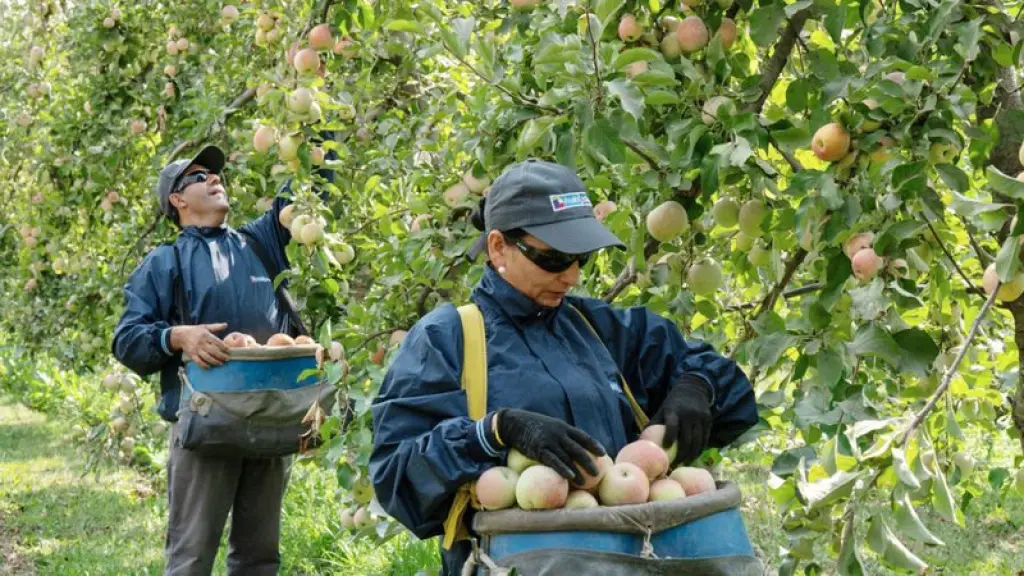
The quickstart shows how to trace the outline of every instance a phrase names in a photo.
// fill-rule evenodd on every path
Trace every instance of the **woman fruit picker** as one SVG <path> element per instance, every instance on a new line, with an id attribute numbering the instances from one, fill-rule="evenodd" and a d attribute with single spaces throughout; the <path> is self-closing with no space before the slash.
<path id="1" fill-rule="evenodd" d="M 673 322 L 642 307 L 618 309 L 600 300 L 569 295 L 589 257 L 600 248 L 625 246 L 593 216 L 592 206 L 581 180 L 568 167 L 531 159 L 508 168 L 493 184 L 480 217 L 475 215 L 474 224 L 485 232 L 469 253 L 487 252 L 488 264 L 470 298 L 482 314 L 486 347 L 486 415 L 470 419 L 462 383 L 464 336 L 459 312 L 452 304 L 438 307 L 415 324 L 396 356 L 373 403 L 374 445 L 369 465 L 376 496 L 386 511 L 422 539 L 441 534 L 459 489 L 492 467 L 502 465 L 513 448 L 578 484 L 583 470 L 598 474 L 590 455 L 614 454 L 640 435 L 633 402 L 656 423 L 666 424 L 664 445 L 677 444 L 677 462 L 691 462 L 705 447 L 728 445 L 758 420 L 751 383 L 737 365 L 702 342 L 686 342 Z M 445 574 L 458 574 L 471 549 L 468 540 L 450 541 L 442 553 Z"/>

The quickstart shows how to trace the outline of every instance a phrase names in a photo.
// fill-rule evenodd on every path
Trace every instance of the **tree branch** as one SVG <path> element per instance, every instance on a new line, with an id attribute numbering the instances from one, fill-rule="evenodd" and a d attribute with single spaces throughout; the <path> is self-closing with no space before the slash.
<path id="1" fill-rule="evenodd" d="M 775 147 L 778 152 L 780 153 L 790 166 L 794 172 L 798 172 L 804 169 L 801 163 L 791 154 L 783 149 L 779 144 L 777 140 L 772 133 L 768 130 L 768 136 L 770 144 Z"/>
<path id="2" fill-rule="evenodd" d="M 788 290 L 782 293 L 781 296 L 783 299 L 787 299 L 821 290 L 825 285 L 821 283 L 814 283 L 808 285 Z M 728 311 L 735 311 L 755 309 L 761 302 L 748 302 L 743 304 L 729 305 L 724 308 Z"/>
<path id="3" fill-rule="evenodd" d="M 597 96 L 597 101 L 598 105 L 603 104 L 603 87 L 599 67 L 599 62 L 597 50 L 597 44 L 593 34 L 591 23 L 591 18 L 592 14 L 589 1 L 586 10 L 588 35 L 591 43 L 594 68 L 594 74 L 596 82 Z"/>
<path id="4" fill-rule="evenodd" d="M 940 385 L 932 395 L 923 409 L 917 413 L 915 417 L 904 433 L 900 443 L 905 447 L 913 433 L 924 420 L 947 390 L 969 348 L 971 343 L 978 333 L 981 323 L 995 300 L 998 293 L 998 288 L 987 298 L 974 321 L 967 337 L 953 363 L 947 370 Z"/>
<path id="5" fill-rule="evenodd" d="M 957 272 L 967 285 L 970 291 L 976 293 L 981 293 L 978 289 L 971 281 L 960 267 L 957 261 L 948 250 L 945 245 L 941 240 L 927 215 L 923 211 L 921 215 L 932 234 L 935 238 L 941 249 L 946 256 L 953 265 Z"/>
<path id="6" fill-rule="evenodd" d="M 791 256 L 787 263 L 782 277 L 769 293 L 762 301 L 755 315 L 755 317 L 767 310 L 772 309 L 785 288 L 791 280 L 796 270 L 808 255 L 808 252 L 802 248 L 798 248 Z"/>
<path id="7" fill-rule="evenodd" d="M 609 303 L 613 301 L 622 291 L 636 280 L 637 272 L 633 261 L 631 258 L 627 265 L 618 276 L 610 289 L 602 296 L 602 300 Z M 654 255 L 657 251 L 660 245 L 658 241 L 650 238 L 645 245 L 644 250 L 644 254 L 645 260 Z"/>
<path id="8" fill-rule="evenodd" d="M 515 93 L 500 84 L 489 79 L 463 58 L 456 53 L 449 47 L 447 43 L 442 42 L 447 52 L 464 66 L 472 72 L 483 81 L 522 105 L 544 112 L 560 115 L 564 112 L 559 109 L 541 105 L 534 100 L 528 98 L 521 94 Z"/>
<path id="9" fill-rule="evenodd" d="M 747 107 L 747 111 L 760 112 L 787 63 L 795 43 L 810 14 L 810 10 L 804 9 L 793 15 L 780 39 L 776 44 L 772 55 L 762 72 L 758 87 L 760 94 L 757 100 L 753 102 Z"/>

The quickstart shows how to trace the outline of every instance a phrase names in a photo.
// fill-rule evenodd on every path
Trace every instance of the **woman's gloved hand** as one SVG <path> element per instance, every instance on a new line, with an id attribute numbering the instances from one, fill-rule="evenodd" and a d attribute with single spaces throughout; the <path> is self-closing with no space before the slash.
<path id="1" fill-rule="evenodd" d="M 677 448 L 676 462 L 688 463 L 698 457 L 708 444 L 712 427 L 712 417 L 711 408 L 712 400 L 710 388 L 706 382 L 694 375 L 684 374 L 674 385 L 650 423 L 665 425 L 664 443 L 666 448 L 675 443 Z"/>
<path id="2" fill-rule="evenodd" d="M 516 409 L 502 409 L 496 414 L 498 434 L 505 445 L 518 450 L 528 457 L 553 469 L 562 476 L 577 484 L 582 484 L 583 478 L 579 470 L 580 466 L 591 475 L 598 475 L 598 470 L 594 459 L 605 454 L 604 448 L 596 441 L 580 429 L 552 417 L 532 412 Z"/>

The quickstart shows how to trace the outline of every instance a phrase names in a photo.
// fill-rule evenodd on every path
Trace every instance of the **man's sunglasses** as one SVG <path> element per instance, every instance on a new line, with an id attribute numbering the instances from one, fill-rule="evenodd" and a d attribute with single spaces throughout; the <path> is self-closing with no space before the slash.
<path id="1" fill-rule="evenodd" d="M 206 181 L 213 172 L 201 170 L 199 171 L 193 172 L 186 175 L 181 178 L 178 185 L 175 189 L 175 193 L 179 193 L 192 184 Z"/>
<path id="2" fill-rule="evenodd" d="M 524 256 L 543 270 L 552 273 L 562 272 L 570 268 L 575 262 L 579 262 L 580 266 L 584 266 L 592 253 L 574 254 L 569 254 L 554 250 L 544 250 L 530 246 L 522 239 L 503 234 L 506 242 L 515 245 Z"/>

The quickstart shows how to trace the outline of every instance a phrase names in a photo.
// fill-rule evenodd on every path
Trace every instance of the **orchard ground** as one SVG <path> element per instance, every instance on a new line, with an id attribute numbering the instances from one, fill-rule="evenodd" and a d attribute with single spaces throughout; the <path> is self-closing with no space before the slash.
<path id="1" fill-rule="evenodd" d="M 161 474 L 148 475 L 129 467 L 103 467 L 83 476 L 84 464 L 61 423 L 14 401 L 10 396 L 0 396 L 0 575 L 45 574 L 160 574 L 162 567 L 162 550 L 166 518 L 166 497 Z M 341 537 L 334 495 L 339 486 L 330 471 L 314 466 L 295 466 L 285 501 L 282 540 L 283 574 L 409 575 L 437 573 L 436 540 L 418 542 L 403 534 L 378 547 L 369 542 Z M 994 496 L 983 496 L 969 504 L 966 529 L 957 528 L 922 510 L 923 520 L 948 546 L 929 549 L 913 545 L 913 550 L 947 574 L 1004 575 L 1024 572 L 1024 531 L 1024 496 L 1010 496 L 1001 502 Z M 740 483 L 744 496 L 743 510 L 750 536 L 774 572 L 775 551 L 787 543 L 779 514 L 768 491 L 771 443 L 782 439 L 761 439 L 729 454 L 722 475 Z M 979 445 L 979 459 L 991 466 L 1010 463 L 1016 446 L 1005 436 L 986 455 Z M 224 550 L 222 546 L 215 573 L 224 574 Z M 868 562 L 871 573 L 886 573 L 885 569 Z M 823 549 L 818 560 L 828 565 Z"/>

